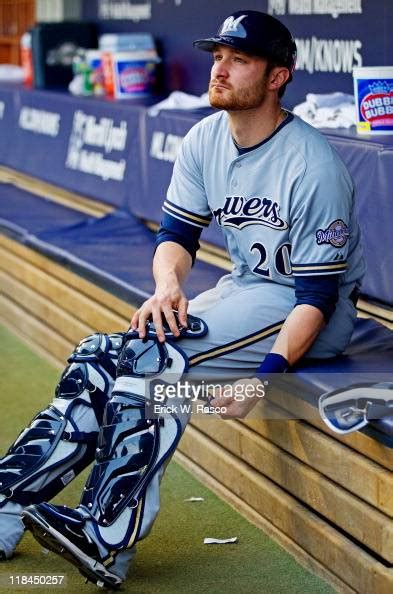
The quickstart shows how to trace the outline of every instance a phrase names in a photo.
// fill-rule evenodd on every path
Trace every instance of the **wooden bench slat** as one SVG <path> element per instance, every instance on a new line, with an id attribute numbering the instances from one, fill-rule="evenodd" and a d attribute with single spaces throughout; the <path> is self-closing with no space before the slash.
<path id="1" fill-rule="evenodd" d="M 387 516 L 299 460 L 241 424 L 233 421 L 224 421 L 214 418 L 208 418 L 204 415 L 193 415 L 191 422 L 194 427 L 243 461 L 309 506 L 328 520 L 334 523 L 351 536 L 388 561 L 393 564 L 393 521 Z"/>
<path id="2" fill-rule="evenodd" d="M 49 276 L 53 276 L 65 284 L 77 289 L 79 294 L 85 295 L 106 308 L 123 317 L 128 319 L 135 309 L 132 306 L 105 290 L 88 281 L 45 256 L 28 247 L 24 246 L 0 233 L 0 247 L 4 248 L 4 253 L 8 251 L 21 259 L 46 272 Z"/>
<path id="3" fill-rule="evenodd" d="M 9 277 L 0 270 L 0 280 L 1 292 L 31 315 L 37 318 L 67 340 L 74 344 L 78 343 L 81 337 L 94 333 L 95 329 L 80 321 L 66 311 L 62 310 L 59 306 L 34 291 L 13 278 Z M 75 309 L 78 310 L 78 304 L 75 302 Z"/>
<path id="4" fill-rule="evenodd" d="M 127 320 L 123 317 L 107 309 L 99 303 L 92 304 L 92 299 L 82 294 L 75 288 L 51 276 L 45 272 L 24 261 L 11 254 L 4 253 L 0 247 L 0 256 L 1 262 L 0 266 L 4 272 L 11 271 L 11 275 L 18 281 L 29 287 L 61 307 L 77 319 L 83 321 L 93 328 L 106 332 L 111 332 L 123 329 L 127 327 Z"/>
<path id="5" fill-rule="evenodd" d="M 37 345 L 46 351 L 51 353 L 51 357 L 58 361 L 64 368 L 64 363 L 67 359 L 75 346 L 72 342 L 66 340 L 57 333 L 52 330 L 39 320 L 27 315 L 25 310 L 10 300 L 4 295 L 0 295 L 0 319 L 4 319 L 10 326 L 15 328 L 21 336 L 25 336 L 28 340 Z"/>
<path id="6" fill-rule="evenodd" d="M 382 320 L 385 320 L 391 323 L 393 323 L 393 309 L 389 308 L 369 302 L 364 299 L 359 299 L 357 305 L 358 309 L 366 313 Z M 393 324 L 389 324 L 391 328 Z"/>
<path id="7" fill-rule="evenodd" d="M 283 391 L 274 395 L 274 403 L 281 407 L 284 411 L 288 411 L 296 418 L 307 419 L 307 423 L 315 427 L 340 442 L 359 452 L 363 455 L 391 471 L 393 470 L 393 448 L 388 447 L 364 433 L 360 431 L 345 435 L 338 434 L 330 430 L 325 423 L 321 420 L 317 409 L 307 402 L 299 398 L 295 398 L 292 394 Z"/>
<path id="8" fill-rule="evenodd" d="M 361 498 L 393 518 L 393 475 L 390 471 L 351 448 L 302 421 L 291 421 L 246 419 L 242 422 L 248 427 L 266 439 L 270 441 Z"/>
<path id="9" fill-rule="evenodd" d="M 238 496 L 285 534 L 294 540 L 306 551 L 357 591 L 363 594 L 390 594 L 393 590 L 393 570 L 387 567 L 349 539 L 336 530 L 321 518 L 305 507 L 296 499 L 278 487 L 271 481 L 241 461 L 193 427 L 189 425 L 179 445 L 180 451 Z"/>

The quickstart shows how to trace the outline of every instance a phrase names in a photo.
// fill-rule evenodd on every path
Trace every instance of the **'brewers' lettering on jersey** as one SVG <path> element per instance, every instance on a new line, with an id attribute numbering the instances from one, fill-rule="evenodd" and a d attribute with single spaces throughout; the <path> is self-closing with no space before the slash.
<path id="1" fill-rule="evenodd" d="M 276 229 L 288 229 L 288 224 L 279 217 L 279 204 L 266 197 L 261 198 L 257 197 L 248 198 L 241 196 L 227 196 L 223 208 L 219 208 L 213 211 L 214 218 L 220 226 L 231 227 L 242 229 L 250 225 L 264 225 Z"/>

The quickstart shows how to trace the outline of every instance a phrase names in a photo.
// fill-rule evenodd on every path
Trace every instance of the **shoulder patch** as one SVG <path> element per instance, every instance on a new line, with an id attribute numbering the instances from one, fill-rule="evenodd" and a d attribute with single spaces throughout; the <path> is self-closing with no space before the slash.
<path id="1" fill-rule="evenodd" d="M 339 248 L 344 246 L 348 240 L 349 234 L 348 226 L 341 219 L 337 219 L 330 224 L 327 229 L 323 230 L 321 229 L 317 230 L 316 235 L 316 240 L 318 245 L 329 244 L 335 247 Z"/>

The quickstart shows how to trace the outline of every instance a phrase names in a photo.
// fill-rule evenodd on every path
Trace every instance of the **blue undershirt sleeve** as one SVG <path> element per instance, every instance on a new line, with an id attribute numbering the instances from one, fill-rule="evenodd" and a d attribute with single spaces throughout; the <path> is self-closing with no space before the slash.
<path id="1" fill-rule="evenodd" d="M 339 295 L 338 286 L 339 288 L 339 274 L 333 275 L 295 276 L 295 287 L 296 305 L 307 304 L 317 307 L 323 314 L 327 324 L 335 310 Z"/>
<path id="2" fill-rule="evenodd" d="M 305 304 L 311 305 L 319 309 L 323 315 L 327 324 L 335 309 L 338 299 L 339 274 L 335 275 L 321 275 L 308 277 L 299 276 L 295 277 L 295 285 L 296 305 Z M 272 353 L 268 353 L 258 368 L 257 373 L 262 375 L 270 373 L 284 373 L 288 368 L 288 363 L 285 358 L 278 354 Z"/>
<path id="3" fill-rule="evenodd" d="M 157 232 L 155 250 L 162 243 L 169 241 L 174 242 L 180 245 L 191 255 L 193 264 L 194 264 L 196 253 L 199 248 L 199 240 L 202 229 L 194 225 L 187 223 L 176 218 L 165 212 L 160 227 Z"/>

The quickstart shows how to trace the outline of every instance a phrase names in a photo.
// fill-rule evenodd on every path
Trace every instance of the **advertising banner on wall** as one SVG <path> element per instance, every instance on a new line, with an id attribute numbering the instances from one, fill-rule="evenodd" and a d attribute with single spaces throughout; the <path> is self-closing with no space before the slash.
<path id="1" fill-rule="evenodd" d="M 13 131 L 15 127 L 15 118 L 14 95 L 12 88 L 8 89 L 3 87 L 0 90 L 0 165 L 6 165 L 9 157 L 9 143 L 12 141 Z"/>
<path id="2" fill-rule="evenodd" d="M 86 196 L 93 197 L 118 207 L 124 207 L 129 192 L 125 182 L 128 166 L 132 163 L 139 163 L 139 149 L 132 159 L 132 148 L 139 133 L 139 109 L 130 109 L 110 102 L 76 99 L 64 94 L 35 91 L 15 91 L 14 123 L 9 130 L 13 146 L 12 151 L 7 151 L 2 162 L 20 171 Z M 0 89 L 0 111 L 7 115 L 6 95 Z M 7 143 L 1 142 L 0 150 L 6 151 Z M 0 116 L 0 127 L 3 120 Z"/>
<path id="3" fill-rule="evenodd" d="M 287 89 L 286 104 L 290 107 L 304 100 L 306 93 L 353 92 L 352 69 L 360 66 L 391 65 L 393 53 L 393 2 L 386 0 L 248 0 L 246 7 L 267 12 L 283 21 L 291 31 L 297 42 L 298 48 L 297 71 L 293 82 Z M 228 15 L 241 8 L 244 3 L 234 0 L 200 0 L 196 3 L 191 0 L 84 0 L 84 18 L 97 21 L 101 32 L 114 32 L 149 31 L 156 37 L 164 62 L 164 78 L 168 90 L 178 89 L 198 94 L 206 90 L 210 65 L 210 57 L 192 47 L 193 40 L 213 34 Z"/>

